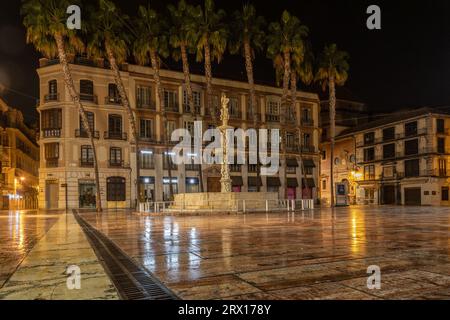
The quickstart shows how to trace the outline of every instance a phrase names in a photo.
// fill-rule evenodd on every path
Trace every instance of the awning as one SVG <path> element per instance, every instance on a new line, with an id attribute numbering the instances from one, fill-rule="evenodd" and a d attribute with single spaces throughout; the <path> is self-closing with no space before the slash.
<path id="1" fill-rule="evenodd" d="M 287 158 L 286 163 L 287 166 L 290 167 L 298 167 L 298 164 L 297 159 L 293 158 Z"/>
<path id="2" fill-rule="evenodd" d="M 313 160 L 311 159 L 304 159 L 303 162 L 303 166 L 306 167 L 315 168 L 316 166 Z"/>
<path id="3" fill-rule="evenodd" d="M 262 181 L 260 176 L 258 180 L 258 177 L 248 177 L 248 185 L 251 186 L 262 186 Z"/>
<path id="4" fill-rule="evenodd" d="M 302 182 L 303 189 L 304 188 L 314 188 L 315 186 L 315 182 L 313 178 L 304 178 Z"/>
<path id="5" fill-rule="evenodd" d="M 279 187 L 281 186 L 281 182 L 279 177 L 267 177 L 267 186 L 274 187 Z"/>
<path id="6" fill-rule="evenodd" d="M 242 176 L 231 176 L 232 182 L 232 186 L 243 186 L 243 181 Z"/>
<path id="7" fill-rule="evenodd" d="M 297 178 L 287 178 L 287 187 L 290 188 L 297 188 L 299 186 Z"/>

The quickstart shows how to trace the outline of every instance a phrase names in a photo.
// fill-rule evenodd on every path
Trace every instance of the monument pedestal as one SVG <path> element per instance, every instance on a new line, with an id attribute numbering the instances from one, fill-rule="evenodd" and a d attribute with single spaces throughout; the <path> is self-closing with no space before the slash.
<path id="1" fill-rule="evenodd" d="M 268 203 L 270 208 L 278 205 L 278 193 L 262 192 L 249 192 L 235 193 L 231 192 L 227 193 L 209 193 L 196 193 L 178 194 L 174 196 L 174 204 L 170 206 L 169 211 L 186 212 L 216 211 L 218 212 L 223 211 L 223 212 L 243 210 L 245 208 L 246 211 L 265 211 Z"/>

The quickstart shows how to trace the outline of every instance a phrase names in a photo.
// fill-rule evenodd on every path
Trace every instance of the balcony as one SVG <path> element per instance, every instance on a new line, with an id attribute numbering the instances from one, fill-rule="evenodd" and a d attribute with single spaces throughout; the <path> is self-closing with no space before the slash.
<path id="1" fill-rule="evenodd" d="M 45 165 L 46 163 L 46 168 L 54 168 L 59 167 L 59 159 L 58 158 L 54 159 L 46 159 Z"/>
<path id="2" fill-rule="evenodd" d="M 145 101 L 138 99 L 136 103 L 138 109 L 144 109 L 149 110 L 156 111 L 156 106 L 155 102 L 151 101 Z"/>
<path id="3" fill-rule="evenodd" d="M 286 151 L 291 152 L 296 152 L 300 151 L 301 148 L 297 145 L 293 144 L 287 144 L 285 148 L 286 148 Z"/>
<path id="4" fill-rule="evenodd" d="M 241 172 L 242 166 L 238 164 L 231 164 L 230 166 L 229 164 L 230 170 L 231 172 L 235 172 L 236 173 Z"/>
<path id="5" fill-rule="evenodd" d="M 280 120 L 280 116 L 275 114 L 267 114 L 265 115 L 266 117 L 266 122 L 279 122 Z"/>
<path id="6" fill-rule="evenodd" d="M 94 160 L 92 159 L 80 159 L 80 167 L 85 168 L 90 168 L 94 167 Z"/>
<path id="7" fill-rule="evenodd" d="M 86 58 L 88 57 L 75 57 L 74 62 L 75 64 L 89 66 L 95 67 L 96 66 L 94 61 L 91 59 Z"/>
<path id="8" fill-rule="evenodd" d="M 75 137 L 78 138 L 88 138 L 88 132 L 84 130 L 76 129 L 75 132 Z M 100 138 L 99 131 L 94 131 L 96 130 L 92 131 L 93 137 L 94 139 L 98 139 Z"/>
<path id="9" fill-rule="evenodd" d="M 238 119 L 236 120 L 242 119 L 242 112 L 240 111 L 233 111 L 235 112 L 230 112 L 229 117 L 230 115 L 230 119 L 236 119 L 234 120 Z"/>
<path id="10" fill-rule="evenodd" d="M 179 113 L 179 107 L 177 103 L 173 104 L 173 103 L 165 106 L 165 111 L 168 112 Z"/>
<path id="11" fill-rule="evenodd" d="M 49 128 L 47 129 L 43 129 L 42 132 L 42 136 L 45 138 L 57 138 L 61 137 L 61 129 L 59 128 Z"/>
<path id="12" fill-rule="evenodd" d="M 313 146 L 302 146 L 301 148 L 301 152 L 304 153 L 317 153 L 317 151 L 315 147 Z"/>
<path id="13" fill-rule="evenodd" d="M 155 135 L 150 135 L 152 136 L 139 136 L 139 141 L 144 142 L 155 144 L 160 144 L 160 143 Z"/>
<path id="14" fill-rule="evenodd" d="M 105 131 L 104 134 L 104 139 L 107 140 L 122 140 L 126 141 L 128 139 L 127 134 L 126 132 L 113 132 Z"/>
<path id="15" fill-rule="evenodd" d="M 83 102 L 91 102 L 95 104 L 98 104 L 98 99 L 96 95 L 92 94 L 80 94 L 80 100 Z"/>
<path id="16" fill-rule="evenodd" d="M 126 168 L 128 167 L 124 162 L 123 160 L 111 160 L 111 158 L 108 162 L 109 167 L 112 168 Z"/>
<path id="17" fill-rule="evenodd" d="M 314 120 L 312 119 L 301 119 L 301 122 L 302 126 L 310 126 L 310 127 L 314 126 Z"/>
<path id="18" fill-rule="evenodd" d="M 51 93 L 44 96 L 44 101 L 45 103 L 50 102 L 55 102 L 59 101 L 59 93 Z"/>
<path id="19" fill-rule="evenodd" d="M 111 96 L 107 96 L 106 98 L 105 96 L 105 105 L 122 105 L 122 102 L 120 97 Z"/>
<path id="20" fill-rule="evenodd" d="M 185 166 L 185 170 L 188 171 L 198 171 L 200 169 L 200 165 L 198 164 L 186 164 Z"/>
<path id="21" fill-rule="evenodd" d="M 192 112 L 191 107 L 189 105 L 185 104 L 183 106 L 183 112 L 186 114 L 191 114 Z M 201 108 L 198 104 L 197 106 L 194 106 L 194 110 L 193 111 L 195 115 L 200 115 L 201 113 Z"/>

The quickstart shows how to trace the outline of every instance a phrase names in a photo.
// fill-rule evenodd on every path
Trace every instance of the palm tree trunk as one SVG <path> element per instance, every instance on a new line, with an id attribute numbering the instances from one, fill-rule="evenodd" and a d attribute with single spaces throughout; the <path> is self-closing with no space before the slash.
<path id="1" fill-rule="evenodd" d="M 191 112 L 193 119 L 196 119 L 196 113 L 193 96 L 193 92 L 191 83 L 190 72 L 188 57 L 186 46 L 183 42 L 180 47 L 181 51 L 181 54 L 183 69 L 188 100 L 190 106 Z M 198 164 L 199 184 L 200 192 L 203 192 L 202 170 L 201 163 L 199 166 Z M 201 113 L 197 116 L 201 117 Z"/>
<path id="2" fill-rule="evenodd" d="M 301 127 L 301 113 L 300 111 L 298 121 L 300 121 L 300 125 L 298 127 L 298 133 L 299 145 L 298 143 L 299 151 L 298 149 L 300 162 L 299 168 L 300 172 L 300 195 L 299 200 L 302 200 L 303 196 L 303 163 L 302 159 L 301 138 L 302 134 Z M 291 94 L 292 110 L 294 113 L 296 109 L 297 87 L 297 74 L 295 71 L 291 71 Z M 301 107 L 300 110 L 301 112 Z"/>
<path id="3" fill-rule="evenodd" d="M 283 84 L 283 89 L 281 101 L 281 114 L 280 114 L 282 139 L 281 138 L 282 144 L 282 150 L 284 158 L 284 181 L 286 186 L 287 182 L 286 177 L 287 159 L 286 140 L 286 130 L 284 129 L 286 124 L 286 116 L 287 100 L 289 91 L 290 69 L 290 53 L 288 49 L 286 49 L 283 54 L 284 65 Z M 285 192 L 284 196 L 286 199 L 287 191 L 287 187 L 285 187 Z"/>
<path id="4" fill-rule="evenodd" d="M 159 70 L 160 72 L 160 68 L 159 59 L 155 50 L 152 50 L 150 54 L 151 64 L 154 71 L 154 76 L 157 92 L 159 98 L 162 114 L 162 123 L 165 123 L 167 120 L 167 116 L 165 103 L 162 85 Z M 166 154 L 168 157 L 168 164 L 169 186 L 169 199 L 172 199 L 173 195 L 172 177 L 171 168 L 170 158 L 169 151 L 170 153 L 169 139 L 166 133 L 165 126 L 162 131 L 163 136 L 162 139 L 165 145 L 166 150 Z M 164 161 L 164 154 L 163 152 L 163 163 Z"/>
<path id="5" fill-rule="evenodd" d="M 253 118 L 253 126 L 256 131 L 257 129 L 257 115 L 255 111 L 257 104 L 255 92 L 255 87 L 253 70 L 252 55 L 251 48 L 248 38 L 244 42 L 244 46 L 245 64 L 249 86 L 250 96 L 251 108 L 250 112 Z M 260 179 L 260 171 L 259 162 L 257 158 L 257 181 L 261 180 Z M 258 154 L 258 150 L 259 144 L 257 140 L 256 145 L 257 156 Z M 260 190 L 260 186 L 257 182 L 257 192 L 261 191 Z"/>
<path id="6" fill-rule="evenodd" d="M 217 111 L 212 104 L 212 76 L 211 55 L 209 41 L 207 38 L 206 43 L 206 44 L 204 48 L 205 60 L 205 73 L 206 81 L 207 89 L 206 87 L 207 97 L 207 102 L 211 117 L 212 120 L 215 126 L 217 123 Z"/>
<path id="7" fill-rule="evenodd" d="M 132 110 L 129 101 L 120 73 L 120 70 L 112 50 L 108 42 L 106 40 L 105 45 L 107 54 L 111 69 L 113 71 L 115 83 L 118 89 L 119 94 L 121 98 L 121 103 L 125 108 L 129 120 L 133 142 L 131 140 L 131 144 L 135 143 L 136 153 L 136 193 L 137 191 L 135 207 L 137 205 L 137 201 L 139 201 L 140 195 L 140 153 L 138 141 L 136 121 Z"/>
<path id="8" fill-rule="evenodd" d="M 334 182 L 334 158 L 335 136 L 335 108 L 336 104 L 335 87 L 335 80 L 333 76 L 330 76 L 329 83 L 329 94 L 330 104 L 329 108 L 330 118 L 330 180 L 331 184 L 330 189 L 331 194 L 330 199 L 331 207 L 335 207 Z"/>
<path id="9" fill-rule="evenodd" d="M 94 170 L 96 185 L 96 206 L 97 212 L 102 212 L 101 196 L 100 187 L 98 164 L 96 150 L 94 141 L 94 137 L 91 129 L 89 125 L 88 119 L 86 115 L 85 110 L 80 100 L 80 97 L 75 88 L 74 82 L 71 73 L 65 50 L 64 40 L 60 33 L 55 33 L 55 39 L 57 46 L 59 59 L 63 70 L 64 81 L 66 86 L 73 101 L 78 110 L 81 117 L 82 123 L 88 135 L 92 148 L 94 164 Z"/>

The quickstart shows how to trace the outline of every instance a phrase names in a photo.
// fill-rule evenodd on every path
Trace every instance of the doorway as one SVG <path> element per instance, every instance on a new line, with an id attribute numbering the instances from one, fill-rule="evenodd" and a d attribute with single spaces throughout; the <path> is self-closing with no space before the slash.
<path id="1" fill-rule="evenodd" d="M 382 189 L 382 195 L 383 203 L 381 204 L 388 205 L 392 205 L 396 203 L 396 197 L 395 186 L 384 186 Z"/>
<path id="2" fill-rule="evenodd" d="M 81 182 L 83 183 L 79 183 L 79 208 L 89 208 L 91 209 L 96 207 L 96 188 L 95 183 L 91 182 Z"/>
<path id="3" fill-rule="evenodd" d="M 208 192 L 221 192 L 221 188 L 220 177 L 208 177 L 207 182 L 207 186 Z"/>
<path id="4" fill-rule="evenodd" d="M 58 209 L 59 189 L 58 182 L 56 181 L 48 181 L 46 182 L 45 193 L 46 209 Z"/>

